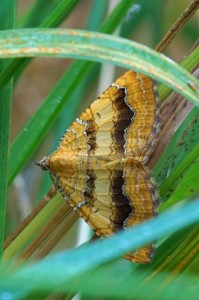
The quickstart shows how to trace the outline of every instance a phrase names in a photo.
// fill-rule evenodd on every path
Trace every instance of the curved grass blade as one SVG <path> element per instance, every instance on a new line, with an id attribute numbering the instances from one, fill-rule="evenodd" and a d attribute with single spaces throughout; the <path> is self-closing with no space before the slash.
<path id="1" fill-rule="evenodd" d="M 130 0 L 127 2 L 120 2 L 114 10 L 108 17 L 101 26 L 100 25 L 99 31 L 106 33 L 112 33 L 121 22 L 124 18 L 128 11 L 135 1 L 136 0 Z M 6 69 L 0 76 L 0 86 L 3 86 L 16 72 L 19 73 L 22 71 L 30 59 L 26 58 L 22 59 L 14 59 Z M 61 0 L 56 7 L 56 9 L 52 11 L 48 18 L 44 20 L 40 26 L 41 27 L 54 27 L 59 24 L 58 20 L 61 21 L 61 17 L 63 16 L 63 9 L 66 4 L 69 9 L 70 9 L 69 1 Z M 66 9 L 65 13 L 65 17 L 68 13 Z M 103 5 L 101 3 L 101 10 Z M 69 0 L 72 1 L 73 4 L 73 0 Z M 56 19 L 55 17 L 54 15 L 56 15 Z"/>
<path id="2" fill-rule="evenodd" d="M 127 252 L 159 238 L 172 232 L 176 231 L 196 222 L 199 220 L 199 202 L 197 197 L 193 202 L 186 204 L 175 210 L 168 211 L 156 218 L 148 221 L 124 232 L 121 232 L 112 237 L 83 246 L 72 251 L 65 252 L 50 256 L 44 260 L 22 269 L 8 276 L 0 281 L 0 287 L 1 293 L 9 290 L 11 295 L 13 296 L 19 293 L 28 293 L 38 289 L 47 288 L 53 290 L 64 284 L 65 285 L 78 276 L 85 272 L 106 262 L 114 259 L 126 252 Z M 168 220 L 172 220 L 172 222 L 168 222 Z"/>
<path id="3" fill-rule="evenodd" d="M 199 84 L 196 79 L 183 69 L 165 56 L 154 51 L 143 45 L 124 39 L 94 32 L 75 30 L 63 30 L 59 29 L 43 30 L 27 29 L 29 30 L 5 31 L 0 33 L 0 58 L 13 57 L 51 56 L 56 57 L 69 57 L 77 59 L 92 60 L 105 63 L 111 63 L 121 67 L 131 68 L 139 72 L 143 73 L 168 85 L 198 106 L 199 104 L 198 96 Z"/>

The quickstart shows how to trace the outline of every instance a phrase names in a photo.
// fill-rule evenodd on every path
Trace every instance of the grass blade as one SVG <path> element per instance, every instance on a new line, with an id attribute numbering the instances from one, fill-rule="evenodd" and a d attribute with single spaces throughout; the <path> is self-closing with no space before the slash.
<path id="1" fill-rule="evenodd" d="M 9 57 L 39 56 L 68 57 L 77 59 L 92 60 L 103 63 L 110 63 L 122 67 L 135 69 L 137 71 L 143 73 L 168 85 L 198 106 L 199 105 L 198 94 L 199 84 L 196 79 L 183 69 L 165 56 L 155 52 L 147 47 L 128 40 L 98 33 L 78 30 L 63 30 L 59 29 L 43 30 L 27 29 L 29 30 L 6 31 L 0 33 L 0 57 L 4 58 Z"/>
<path id="2" fill-rule="evenodd" d="M 0 147 L 0 181 L 1 185 L 0 190 L 0 257 L 2 257 L 4 237 L 5 225 L 6 214 L 7 192 L 7 186 L 8 164 L 9 144 L 10 122 L 11 113 L 12 97 L 12 81 L 9 81 L 0 91 L 0 108 L 1 106 L 0 113 Z M 1 30 L 10 29 L 8 28 L 13 28 L 14 24 L 16 7 L 14 2 L 11 0 L 3 0 L 0 5 L 5 8 L 0 20 L 0 26 Z M 8 65 L 9 61 L 7 60 L 0 60 L 0 69 L 2 70 Z"/>
<path id="3" fill-rule="evenodd" d="M 57 27 L 68 15 L 74 7 L 77 4 L 78 0 L 72 0 L 64 1 L 66 0 L 61 0 L 55 5 L 53 5 L 53 9 L 50 10 L 50 14 L 49 12 L 44 14 L 45 18 L 41 23 L 39 26 L 40 28 L 51 27 Z M 20 59 L 13 59 L 1 74 L 0 77 L 0 86 L 2 86 L 11 78 L 16 74 L 15 79 L 15 83 L 23 70 L 30 61 L 32 59 L 28 58 L 24 58 Z M 37 1 L 29 17 L 28 22 L 28 23 L 23 25 L 28 28 L 33 27 L 35 19 L 38 23 L 38 10 L 39 8 L 41 12 L 41 10 L 40 6 L 46 6 L 43 1 Z M 43 13 L 42 12 L 42 16 L 41 19 L 43 17 Z"/>
<path id="4" fill-rule="evenodd" d="M 64 284 L 65 288 L 67 283 L 76 277 L 89 270 L 115 258 L 130 250 L 134 249 L 170 233 L 176 231 L 196 222 L 199 220 L 199 201 L 195 199 L 193 202 L 186 204 L 175 210 L 168 211 L 156 218 L 148 221 L 124 232 L 121 232 L 112 237 L 78 248 L 72 251 L 65 252 L 50 256 L 42 261 L 20 270 L 12 275 L 9 275 L 6 279 L 2 279 L 0 283 L 0 289 L 2 293 L 9 290 L 12 296 L 19 292 L 24 293 L 24 286 L 28 287 L 27 291 L 25 287 L 25 294 L 36 289 L 45 290 L 52 290 L 59 287 Z M 15 291 L 11 292 L 14 286 Z M 172 222 L 168 222 L 168 220 L 172 220 Z"/>
<path id="5" fill-rule="evenodd" d="M 29 15 L 27 20 L 23 25 L 24 28 L 39 27 L 56 27 L 67 17 L 78 2 L 78 0 L 69 0 L 67 1 L 63 0 L 57 1 L 55 4 L 52 0 L 48 2 L 48 6 L 47 4 L 41 0 L 37 0 L 39 1 L 35 1 L 34 5 Z"/>

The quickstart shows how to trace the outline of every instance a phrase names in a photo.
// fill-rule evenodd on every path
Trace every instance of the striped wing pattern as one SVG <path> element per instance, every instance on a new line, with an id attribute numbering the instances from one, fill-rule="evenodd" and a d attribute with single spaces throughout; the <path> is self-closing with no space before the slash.
<path id="1" fill-rule="evenodd" d="M 134 226 L 156 215 L 159 197 L 156 184 L 149 169 L 146 164 L 156 144 L 160 128 L 160 119 L 158 103 L 154 81 L 146 76 L 133 71 L 129 71 L 118 79 L 74 121 L 61 139 L 59 147 L 55 152 L 38 163 L 45 169 L 50 171 L 56 182 L 57 187 L 64 197 L 77 212 L 92 228 L 98 237 L 109 236 L 120 230 Z M 126 254 L 124 257 L 132 261 L 141 263 L 150 262 L 154 251 L 153 245 L 148 245 L 134 252 Z"/>

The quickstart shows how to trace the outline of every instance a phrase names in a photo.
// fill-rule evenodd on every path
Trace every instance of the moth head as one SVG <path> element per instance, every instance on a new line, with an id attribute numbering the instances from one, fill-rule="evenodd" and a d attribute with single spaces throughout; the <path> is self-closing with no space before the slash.
<path id="1" fill-rule="evenodd" d="M 49 172 L 48 160 L 49 162 L 48 156 L 43 157 L 40 161 L 35 161 L 34 164 L 41 167 L 41 169 L 45 171 L 48 170 Z"/>

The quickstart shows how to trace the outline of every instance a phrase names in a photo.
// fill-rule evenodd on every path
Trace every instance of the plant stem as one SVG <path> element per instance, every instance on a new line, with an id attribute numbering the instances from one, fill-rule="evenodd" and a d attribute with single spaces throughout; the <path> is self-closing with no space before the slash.
<path id="1" fill-rule="evenodd" d="M 1 185 L 0 190 L 0 256 L 2 258 L 4 237 L 6 214 L 7 187 L 7 168 L 8 164 L 9 144 L 10 120 L 11 110 L 12 88 L 12 78 L 5 86 L 1 88 L 0 93 L 0 142 L 1 140 L 0 147 L 0 181 Z M 15 16 L 15 11 L 16 5 L 15 1 L 11 0 L 2 0 L 0 6 L 1 6 L 0 11 L 1 11 L 0 20 L 0 29 L 3 30 L 13 28 Z M 3 70 L 8 64 L 9 60 L 0 60 L 0 70 Z"/>

